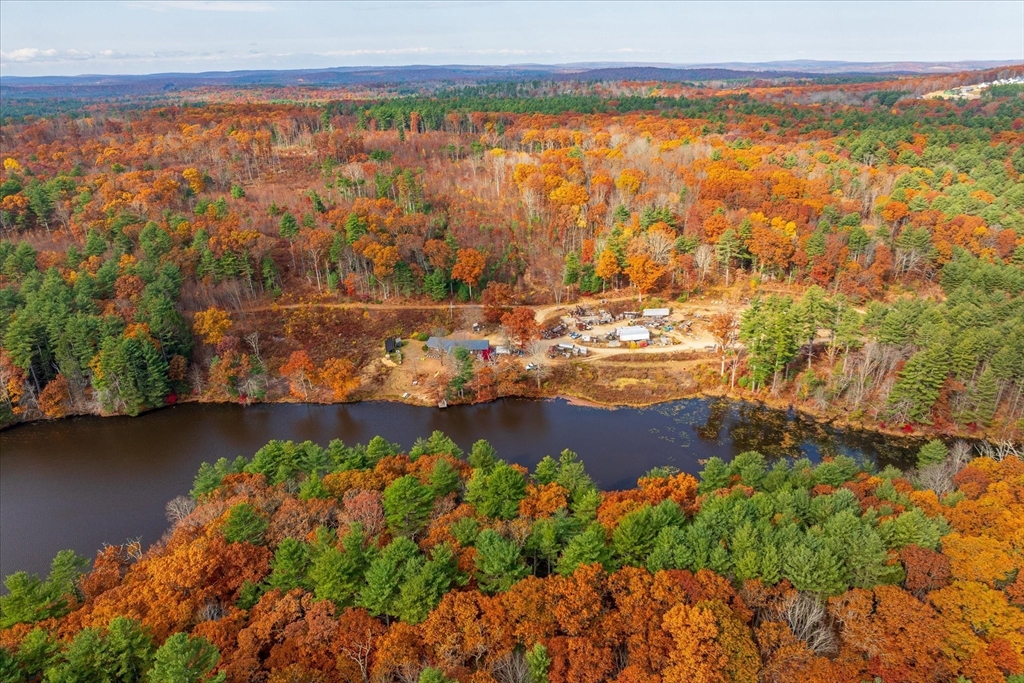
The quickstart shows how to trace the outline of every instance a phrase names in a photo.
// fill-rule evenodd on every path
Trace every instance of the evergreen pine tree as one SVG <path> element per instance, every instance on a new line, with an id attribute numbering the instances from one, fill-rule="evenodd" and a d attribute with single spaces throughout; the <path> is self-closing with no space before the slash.
<path id="1" fill-rule="evenodd" d="M 308 589 L 309 585 L 306 574 L 309 566 L 309 546 L 298 539 L 288 537 L 282 540 L 275 552 L 271 565 L 272 572 L 266 581 L 270 588 L 276 588 L 285 593 L 295 588 L 300 588 Z"/>
<path id="2" fill-rule="evenodd" d="M 400 450 L 400 445 L 387 442 L 384 438 L 378 435 L 373 437 L 367 444 L 365 451 L 368 460 L 367 465 L 373 465 L 381 459 L 385 457 L 397 454 Z"/>
<path id="3" fill-rule="evenodd" d="M 171 636 L 155 653 L 154 665 L 149 674 L 149 680 L 153 683 L 198 683 L 202 681 L 209 683 L 222 683 L 227 675 L 223 671 L 213 678 L 208 676 L 220 659 L 218 648 L 202 637 L 192 637 L 184 632 L 178 632 Z"/>
<path id="4" fill-rule="evenodd" d="M 868 529 L 862 532 L 856 542 L 851 545 L 847 553 L 846 564 L 850 583 L 853 587 L 868 589 L 883 583 L 898 583 L 902 578 L 902 567 L 897 564 L 890 566 L 888 552 L 884 543 L 877 533 L 872 530 Z"/>
<path id="5" fill-rule="evenodd" d="M 424 291 L 433 301 L 440 301 L 448 297 L 449 291 L 449 282 L 447 274 L 442 269 L 436 269 L 424 276 L 423 285 Z"/>
<path id="6" fill-rule="evenodd" d="M 485 439 L 480 439 L 473 444 L 469 458 L 470 465 L 475 469 L 483 470 L 486 473 L 490 473 L 497 461 L 495 449 Z"/>
<path id="7" fill-rule="evenodd" d="M 535 469 L 533 476 L 534 481 L 540 485 L 545 485 L 555 481 L 558 474 L 558 465 L 554 459 L 549 455 L 545 455 L 538 464 Z"/>
<path id="8" fill-rule="evenodd" d="M 999 391 L 998 382 L 994 372 L 991 367 L 986 367 L 976 382 L 971 393 L 971 397 L 974 405 L 974 415 L 983 424 L 989 424 L 994 416 L 997 406 L 997 399 Z"/>
<path id="9" fill-rule="evenodd" d="M 299 227 L 298 222 L 294 216 L 289 212 L 285 212 L 282 216 L 279 222 L 279 232 L 280 236 L 292 242 L 299 234 Z"/>
<path id="10" fill-rule="evenodd" d="M 418 548 L 414 542 L 404 537 L 399 537 L 386 546 L 378 557 L 371 562 L 365 573 L 363 585 L 359 589 L 356 605 L 365 608 L 375 616 L 397 614 L 395 605 L 399 592 L 411 567 L 417 569 L 423 564 Z"/>
<path id="11" fill-rule="evenodd" d="M 766 542 L 762 548 L 762 552 L 760 556 L 760 567 L 759 574 L 762 581 L 769 585 L 773 585 L 779 582 L 782 577 L 782 558 L 775 544 L 771 542 Z"/>
<path id="12" fill-rule="evenodd" d="M 699 475 L 700 479 L 699 490 L 700 494 L 706 494 L 715 490 L 724 488 L 728 486 L 730 478 L 730 469 L 719 457 L 713 457 L 708 459 L 703 469 Z"/>
<path id="13" fill-rule="evenodd" d="M 611 553 L 607 545 L 606 531 L 600 523 L 593 523 L 583 532 L 573 538 L 566 547 L 558 563 L 557 568 L 558 573 L 564 576 L 572 574 L 579 565 L 599 563 L 607 566 L 611 558 Z"/>
<path id="14" fill-rule="evenodd" d="M 421 528 L 428 518 L 433 506 L 433 495 L 430 488 L 422 485 L 416 477 L 407 475 L 392 482 L 385 490 L 383 496 L 383 505 L 385 517 L 392 532 L 397 535 L 413 535 Z"/>
<path id="15" fill-rule="evenodd" d="M 467 485 L 466 500 L 474 505 L 480 513 L 490 517 L 497 517 L 505 519 L 513 519 L 518 513 L 519 501 L 525 497 L 526 489 L 526 480 L 524 475 L 503 461 L 499 461 L 490 474 L 484 474 L 482 470 L 476 470 Z"/>
<path id="16" fill-rule="evenodd" d="M 458 472 L 447 459 L 441 458 L 436 461 L 429 478 L 429 485 L 434 498 L 442 497 L 458 490 L 461 484 L 461 480 Z"/>
<path id="17" fill-rule="evenodd" d="M 239 503 L 230 509 L 223 531 L 224 537 L 229 543 L 242 542 L 259 544 L 263 542 L 264 534 L 268 526 L 267 520 L 248 503 Z"/>
<path id="18" fill-rule="evenodd" d="M 919 468 L 934 464 L 940 463 L 945 460 L 948 454 L 948 449 L 942 441 L 935 439 L 928 442 L 920 448 L 917 454 L 917 465 Z"/>
<path id="19" fill-rule="evenodd" d="M 123 616 L 117 616 L 108 624 L 104 651 L 107 661 L 107 672 L 115 681 L 127 683 L 142 680 L 152 664 L 156 649 L 149 631 L 138 622 Z"/>
<path id="20" fill-rule="evenodd" d="M 943 345 L 934 345 L 919 352 L 908 360 L 891 391 L 888 400 L 889 408 L 897 413 L 904 412 L 908 419 L 917 422 L 930 423 L 928 418 L 932 408 L 939 395 L 940 388 L 947 376 L 949 369 L 949 354 Z"/>
<path id="21" fill-rule="evenodd" d="M 684 547 L 687 541 L 687 534 L 681 527 L 669 526 L 661 529 L 655 541 L 653 549 L 646 559 L 645 565 L 650 572 L 654 573 L 658 571 L 669 569 L 680 569 L 687 565 L 677 563 L 677 556 L 680 548 Z"/>
<path id="22" fill-rule="evenodd" d="M 648 557 L 654 549 L 656 540 L 661 529 L 656 523 L 651 506 L 646 506 L 641 509 L 628 514 L 621 519 L 612 536 L 612 548 L 616 561 L 623 566 L 643 566 Z"/>
<path id="23" fill-rule="evenodd" d="M 568 287 L 577 284 L 580 278 L 580 272 L 581 266 L 579 256 L 576 252 L 570 252 L 566 257 L 564 271 L 563 284 Z"/>
<path id="24" fill-rule="evenodd" d="M 433 667 L 426 667 L 421 672 L 417 681 L 417 683 L 455 683 L 453 680 L 444 675 L 442 671 Z M 402 128 L 399 129 L 400 140 L 403 139 L 402 134 Z"/>
<path id="25" fill-rule="evenodd" d="M 418 558 L 408 563 L 405 577 L 401 585 L 398 598 L 395 602 L 395 615 L 407 623 L 415 624 L 422 622 L 438 604 L 453 583 L 459 582 L 460 576 L 457 566 L 457 560 L 450 546 L 444 544 L 434 547 L 431 559 L 425 562 Z"/>
<path id="26" fill-rule="evenodd" d="M 477 582 L 482 592 L 493 593 L 506 591 L 515 583 L 529 574 L 529 570 L 523 561 L 520 548 L 512 541 L 504 538 L 492 529 L 486 529 L 478 535 L 475 545 L 477 552 L 475 560 Z"/>

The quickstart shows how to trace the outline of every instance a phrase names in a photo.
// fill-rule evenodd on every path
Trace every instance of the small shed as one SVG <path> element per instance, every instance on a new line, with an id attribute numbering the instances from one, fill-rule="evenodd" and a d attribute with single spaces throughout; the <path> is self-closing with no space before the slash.
<path id="1" fill-rule="evenodd" d="M 668 318 L 670 312 L 668 308 L 651 308 L 643 310 L 643 317 L 647 318 L 658 319 Z"/>
<path id="2" fill-rule="evenodd" d="M 393 337 L 389 337 L 384 339 L 384 345 L 386 354 L 392 353 L 398 349 L 398 343 L 396 338 Z"/>
<path id="3" fill-rule="evenodd" d="M 616 327 L 616 335 L 621 342 L 650 341 L 650 332 L 647 328 L 640 326 Z"/>

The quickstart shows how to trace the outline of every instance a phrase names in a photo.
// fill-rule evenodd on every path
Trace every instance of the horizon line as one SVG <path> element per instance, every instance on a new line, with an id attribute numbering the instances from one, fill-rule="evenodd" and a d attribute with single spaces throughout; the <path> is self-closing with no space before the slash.
<path id="1" fill-rule="evenodd" d="M 1024 59 L 1015 59 L 897 60 L 857 61 L 826 59 L 805 59 L 753 61 L 695 62 L 628 62 L 606 61 L 566 62 L 527 62 L 503 64 L 448 63 L 444 64 L 413 63 L 398 65 L 343 65 L 277 69 L 272 68 L 192 71 L 157 71 L 145 73 L 82 73 L 73 75 L 45 74 L 28 76 L 0 74 L 0 80 L 15 79 L 19 80 L 101 78 L 139 78 L 169 76 L 192 76 L 264 73 L 296 73 L 305 72 L 385 70 L 392 71 L 407 69 L 527 69 L 531 68 L 564 69 L 653 68 L 671 70 L 698 69 L 755 70 L 771 73 L 778 71 L 797 71 L 800 64 L 815 69 L 823 66 L 846 67 L 877 67 L 887 65 L 914 65 L 919 67 L 964 66 L 957 71 L 983 70 L 991 67 L 1024 65 Z M 879 76 L 886 73 L 907 75 L 895 68 L 890 71 L 878 71 Z M 841 72 L 823 71 L 820 75 L 845 75 Z"/>

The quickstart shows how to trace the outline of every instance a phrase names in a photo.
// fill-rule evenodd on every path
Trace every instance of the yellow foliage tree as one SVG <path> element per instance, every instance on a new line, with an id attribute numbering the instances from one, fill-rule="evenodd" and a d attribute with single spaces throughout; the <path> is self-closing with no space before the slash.
<path id="1" fill-rule="evenodd" d="M 587 204 L 590 198 L 588 192 L 580 184 L 569 182 L 564 182 L 553 190 L 552 190 L 549 196 L 552 202 L 561 205 L 578 207 Z"/>
<path id="2" fill-rule="evenodd" d="M 232 321 L 228 313 L 219 307 L 210 307 L 204 311 L 196 312 L 193 324 L 193 329 L 196 334 L 202 337 L 204 342 L 211 345 L 217 345 L 223 338 L 232 325 Z"/>
<path id="3" fill-rule="evenodd" d="M 203 191 L 206 186 L 203 174 L 195 168 L 190 167 L 185 169 L 182 173 L 183 178 L 187 181 L 190 188 L 197 195 Z"/>
<path id="4" fill-rule="evenodd" d="M 615 181 L 616 187 L 625 195 L 630 197 L 636 195 L 639 191 L 641 186 L 646 179 L 646 173 L 637 169 L 627 168 L 622 171 Z"/>
<path id="5" fill-rule="evenodd" d="M 596 275 L 602 279 L 604 283 L 612 281 L 622 272 L 616 255 L 611 249 L 605 248 L 599 255 L 597 264 L 594 271 Z"/>

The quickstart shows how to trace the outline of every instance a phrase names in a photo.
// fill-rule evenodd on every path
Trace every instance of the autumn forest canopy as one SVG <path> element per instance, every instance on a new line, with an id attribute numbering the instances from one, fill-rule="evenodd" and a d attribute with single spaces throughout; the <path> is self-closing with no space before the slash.
<path id="1" fill-rule="evenodd" d="M 0 601 L 0 680 L 500 683 L 839 681 L 1022 683 L 1024 676 L 1024 316 L 1024 93 L 1008 84 L 972 99 L 925 99 L 925 93 L 1022 75 L 1022 66 L 992 71 L 932 76 L 691 82 L 538 80 L 453 87 L 204 86 L 136 98 L 46 97 L 3 102 L 0 147 L 0 425 L 76 414 L 131 415 L 180 401 L 339 402 L 384 397 L 407 352 L 455 331 L 500 338 L 508 354 L 436 353 L 419 389 L 443 405 L 515 396 L 573 395 L 607 403 L 650 402 L 703 392 L 781 403 L 867 428 L 925 434 L 915 467 L 905 472 L 847 458 L 769 460 L 756 451 L 706 463 L 698 479 L 669 467 L 652 470 L 627 491 L 599 491 L 574 452 L 544 458 L 534 471 L 503 461 L 485 440 L 465 451 L 438 431 L 406 451 L 381 436 L 363 445 L 270 442 L 251 457 L 203 464 L 190 493 L 168 503 L 169 531 L 155 546 L 106 545 L 91 563 L 68 550 L 55 557 L 49 577 L 13 574 Z M 540 358 L 559 308 L 585 299 L 620 315 L 638 308 L 715 302 L 715 314 L 692 319 L 709 345 L 658 356 L 632 347 L 598 362 Z"/>
<path id="2" fill-rule="evenodd" d="M 78 413 L 131 414 L 178 400 L 346 400 L 374 395 L 380 381 L 370 367 L 383 337 L 446 333 L 477 319 L 525 350 L 540 335 L 526 306 L 593 296 L 645 296 L 671 302 L 707 294 L 729 301 L 736 313 L 713 330 L 722 365 L 694 369 L 676 386 L 727 387 L 736 395 L 781 397 L 841 413 L 874 427 L 986 433 L 1005 440 L 1019 433 L 1024 391 L 1024 99 L 1008 86 L 974 101 L 925 100 L 918 94 L 957 82 L 949 76 L 859 82 L 719 83 L 496 83 L 406 94 L 315 88 L 207 88 L 148 106 L 95 102 L 74 113 L 7 116 L 0 130 L 4 163 L 0 194 L 0 362 L 3 422 Z M 548 395 L 603 383 L 587 367 L 562 365 L 534 382 L 515 357 L 484 364 L 463 358 L 430 387 L 437 400 L 480 401 L 503 395 Z M 962 77 L 976 81 L 1014 75 L 1013 68 Z"/>
<path id="3" fill-rule="evenodd" d="M 975 458 L 967 443 L 930 442 L 920 450 L 916 469 L 875 471 L 841 455 L 814 465 L 808 459 L 768 461 L 756 451 L 707 462 L 698 479 L 668 467 L 650 471 L 629 491 L 600 492 L 573 451 L 543 458 L 533 471 L 506 462 L 482 439 L 466 453 L 440 431 L 404 451 L 378 435 L 367 444 L 270 442 L 251 457 L 203 464 L 191 492 L 166 506 L 171 527 L 161 541 L 145 552 L 136 544 L 106 546 L 83 575 L 86 559 L 62 551 L 45 580 L 20 572 L 6 578 L 7 595 L 0 597 L 0 679 L 7 681 L 336 681 L 555 683 L 693 681 L 929 681 L 1019 682 L 1024 674 L 1024 460 L 1004 453 Z"/>

